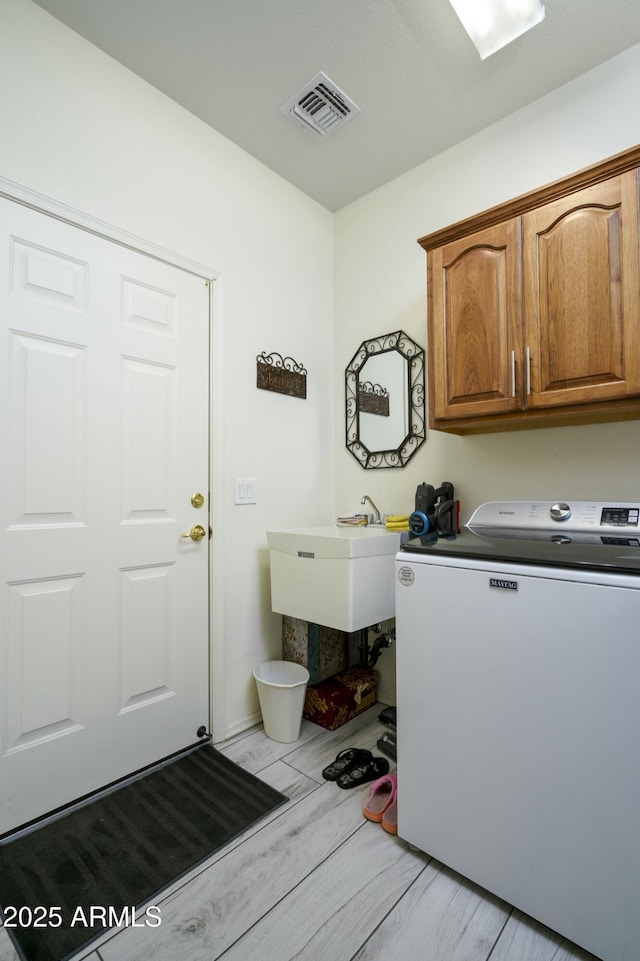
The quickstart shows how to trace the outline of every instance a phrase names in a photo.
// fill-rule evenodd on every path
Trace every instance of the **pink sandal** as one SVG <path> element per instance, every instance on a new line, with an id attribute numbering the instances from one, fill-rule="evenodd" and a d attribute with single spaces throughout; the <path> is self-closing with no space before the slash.
<path id="1" fill-rule="evenodd" d="M 397 822 L 398 818 L 397 809 L 397 788 L 391 802 L 384 812 L 381 821 L 382 828 L 388 833 L 393 835 L 397 835 Z"/>
<path id="2" fill-rule="evenodd" d="M 395 774 L 386 774 L 371 785 L 369 797 L 363 811 L 364 817 L 373 822 L 380 823 L 384 826 L 389 809 L 396 806 L 397 784 L 397 778 Z M 397 830 L 388 833 L 396 833 Z M 395 816 L 397 821 L 397 813 Z"/>

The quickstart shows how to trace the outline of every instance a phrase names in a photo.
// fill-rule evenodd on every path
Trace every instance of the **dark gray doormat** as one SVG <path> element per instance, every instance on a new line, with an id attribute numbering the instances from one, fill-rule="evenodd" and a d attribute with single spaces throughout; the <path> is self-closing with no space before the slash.
<path id="1" fill-rule="evenodd" d="M 132 924 L 134 906 L 145 904 L 168 885 L 287 800 L 285 796 L 236 765 L 207 744 L 35 830 L 0 845 L 0 904 L 3 910 L 3 923 L 22 957 L 30 961 L 62 961 L 108 928 Z M 159 910 L 148 904 L 136 924 L 150 927 L 162 922 Z"/>

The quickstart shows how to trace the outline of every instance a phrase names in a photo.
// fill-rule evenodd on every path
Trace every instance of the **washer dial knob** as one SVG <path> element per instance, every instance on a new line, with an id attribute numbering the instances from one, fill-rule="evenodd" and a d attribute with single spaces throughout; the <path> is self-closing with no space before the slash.
<path id="1" fill-rule="evenodd" d="M 562 502 L 560 502 L 553 505 L 550 510 L 551 519 L 559 522 L 568 520 L 571 516 L 571 510 L 569 504 Z"/>

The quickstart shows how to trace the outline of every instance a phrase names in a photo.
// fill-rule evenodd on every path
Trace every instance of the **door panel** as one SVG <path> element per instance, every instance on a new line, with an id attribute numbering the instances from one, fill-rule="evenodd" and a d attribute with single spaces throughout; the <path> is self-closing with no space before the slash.
<path id="1" fill-rule="evenodd" d="M 430 251 L 430 329 L 429 346 L 434 376 L 431 381 L 431 407 L 435 420 L 514 411 L 522 406 L 521 378 L 516 379 L 516 361 L 521 349 L 520 264 L 519 255 L 519 221 L 514 219 Z"/>
<path id="2" fill-rule="evenodd" d="M 208 289 L 204 279 L 5 200 L 0 201 L 0 261 L 5 279 L 0 290 L 0 443 L 8 456 L 0 462 L 0 627 L 0 834 L 194 742 L 198 726 L 208 723 L 208 540 L 197 543 L 180 536 L 197 522 L 208 528 L 207 507 L 197 511 L 189 501 L 194 490 L 208 490 Z"/>
<path id="3" fill-rule="evenodd" d="M 523 216 L 524 284 L 525 330 L 531 350 L 531 392 L 527 399 L 527 407 L 574 404 L 619 398 L 640 393 L 640 358 L 638 292 L 638 220 L 637 173 L 633 171 L 544 206 Z"/>
<path id="4" fill-rule="evenodd" d="M 176 680 L 175 648 L 172 641 L 176 634 L 175 615 L 175 563 L 120 571 L 120 588 L 121 615 L 120 624 L 120 675 L 119 679 L 120 701 L 119 709 L 121 713 L 149 703 L 153 700 L 174 695 Z"/>
<path id="5" fill-rule="evenodd" d="M 7 727 L 5 745 L 6 753 L 10 754 L 25 747 L 43 744 L 47 739 L 82 729 L 84 719 L 84 679 L 80 666 L 82 662 L 82 621 L 85 583 L 82 575 L 8 584 L 8 655 L 5 679 L 7 699 L 6 709 Z"/>
<path id="6" fill-rule="evenodd" d="M 12 528 L 80 524 L 84 522 L 83 509 L 86 478 L 84 467 L 86 448 L 83 428 L 85 416 L 86 353 L 83 347 L 9 331 L 10 422 L 9 461 L 15 466 L 10 476 L 11 500 L 9 523 Z"/>
<path id="7" fill-rule="evenodd" d="M 121 523 L 128 524 L 162 519 L 170 520 L 178 505 L 171 503 L 175 489 L 175 467 L 177 426 L 175 421 L 176 367 L 169 367 L 125 357 L 122 361 L 121 372 L 123 417 L 122 422 L 121 476 L 122 504 Z"/>

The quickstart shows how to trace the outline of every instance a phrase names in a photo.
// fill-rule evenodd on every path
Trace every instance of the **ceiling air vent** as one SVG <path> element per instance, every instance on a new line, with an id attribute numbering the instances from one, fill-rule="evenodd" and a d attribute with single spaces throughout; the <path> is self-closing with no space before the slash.
<path id="1" fill-rule="evenodd" d="M 320 72 L 296 95 L 281 108 L 281 112 L 297 121 L 307 130 L 320 139 L 330 134 L 342 126 L 361 111 L 356 104 L 337 87 L 324 73 Z"/>

